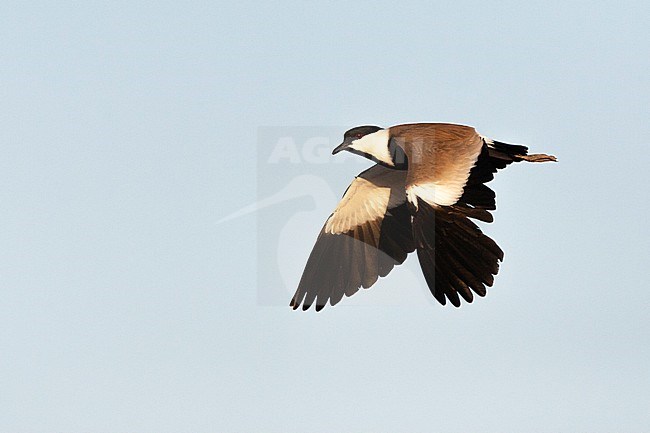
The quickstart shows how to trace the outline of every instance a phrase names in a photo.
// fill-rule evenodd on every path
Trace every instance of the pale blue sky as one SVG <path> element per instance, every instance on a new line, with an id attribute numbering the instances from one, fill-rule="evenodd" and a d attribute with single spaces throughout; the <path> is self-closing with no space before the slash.
<path id="1" fill-rule="evenodd" d="M 0 294 L 0 433 L 8 432 L 469 432 L 644 432 L 650 427 L 650 308 L 648 204 L 650 65 L 649 2 L 587 2 L 343 2 L 231 2 L 8 2 L 0 4 Z M 369 291 L 357 294 L 348 304 L 316 314 L 290 311 L 287 298 L 276 302 L 259 301 L 269 289 L 259 275 L 282 261 L 288 275 L 299 275 L 313 241 L 329 211 L 318 210 L 326 196 L 303 197 L 219 224 L 223 217 L 289 184 L 297 173 L 267 164 L 264 156 L 277 142 L 265 142 L 265 129 L 335 131 L 367 122 L 384 126 L 413 121 L 444 121 L 474 125 L 483 134 L 558 155 L 559 165 L 511 166 L 494 181 L 499 207 L 495 222 L 484 229 L 507 253 L 495 286 L 486 298 L 457 310 L 430 302 L 414 257 Z M 338 164 L 333 156 L 327 163 L 301 164 L 297 172 L 325 181 L 337 197 L 365 163 L 350 159 Z M 285 238 L 276 258 L 259 255 L 257 247 L 271 245 Z M 300 225 L 282 224 L 288 210 L 303 218 Z M 257 231 L 272 220 L 276 231 Z"/>

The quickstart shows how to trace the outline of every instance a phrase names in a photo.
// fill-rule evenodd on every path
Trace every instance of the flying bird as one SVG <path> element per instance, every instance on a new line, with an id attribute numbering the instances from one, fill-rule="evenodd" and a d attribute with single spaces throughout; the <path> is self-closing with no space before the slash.
<path id="1" fill-rule="evenodd" d="M 557 161 L 553 155 L 529 154 L 526 146 L 503 143 L 480 135 L 472 127 L 445 123 L 416 123 L 383 128 L 376 126 L 359 126 L 345 132 L 343 141 L 332 153 L 348 151 L 374 161 L 375 165 L 357 175 L 345 192 L 341 200 L 320 231 L 290 306 L 307 310 L 315 303 L 318 312 L 329 302 L 333 307 L 345 296 L 351 296 L 361 288 L 369 288 L 381 277 L 386 276 L 395 266 L 403 263 L 409 253 L 415 251 L 427 284 L 435 299 L 444 306 L 448 301 L 458 308 L 462 299 L 471 304 L 475 294 L 482 297 L 492 285 L 504 255 L 500 247 L 480 230 L 471 219 L 493 222 L 491 211 L 496 209 L 495 192 L 485 184 L 492 180 L 496 172 L 512 163 L 521 161 L 536 162 Z"/>

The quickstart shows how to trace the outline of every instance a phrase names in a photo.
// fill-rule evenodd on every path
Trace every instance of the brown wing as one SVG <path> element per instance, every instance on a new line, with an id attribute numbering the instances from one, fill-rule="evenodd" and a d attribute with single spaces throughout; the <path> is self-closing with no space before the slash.
<path id="1" fill-rule="evenodd" d="M 447 206 L 456 203 L 463 193 L 464 187 L 470 175 L 470 171 L 475 164 L 484 144 L 482 139 L 473 128 L 467 126 L 447 124 L 415 124 L 411 125 L 402 125 L 390 128 L 391 134 L 395 138 L 395 143 L 403 149 L 408 161 L 408 173 L 406 183 L 407 198 L 413 205 L 417 205 L 417 196 L 432 205 Z"/>
<path id="2" fill-rule="evenodd" d="M 322 229 L 308 260 L 300 282 L 290 304 L 295 310 L 301 306 L 306 311 L 315 301 L 318 312 L 329 302 L 333 306 L 345 296 L 351 296 L 361 287 L 368 288 L 374 284 L 379 276 L 386 276 L 395 265 L 403 263 L 407 255 L 414 250 L 411 216 L 406 206 L 404 188 L 407 172 L 388 169 L 377 165 L 362 173 L 351 183 L 339 204 Z"/>

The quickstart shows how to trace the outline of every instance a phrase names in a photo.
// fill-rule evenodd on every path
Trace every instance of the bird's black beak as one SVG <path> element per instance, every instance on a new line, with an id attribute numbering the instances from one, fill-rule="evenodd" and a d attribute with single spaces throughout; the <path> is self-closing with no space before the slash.
<path id="1" fill-rule="evenodd" d="M 332 152 L 333 155 L 338 153 L 344 150 L 346 150 L 350 143 L 345 141 L 344 142 L 337 146 Z"/>

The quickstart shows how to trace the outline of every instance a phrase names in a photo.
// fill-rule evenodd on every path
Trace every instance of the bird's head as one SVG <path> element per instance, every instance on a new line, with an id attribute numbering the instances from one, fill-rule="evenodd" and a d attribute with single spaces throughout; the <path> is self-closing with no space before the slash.
<path id="1" fill-rule="evenodd" d="M 376 132 L 382 130 L 382 128 L 375 126 L 371 126 L 361 126 L 355 127 L 349 130 L 344 133 L 344 139 L 342 143 L 335 148 L 332 152 L 332 154 L 335 154 L 345 150 L 355 153 L 354 151 L 358 149 L 359 145 L 358 141 L 364 137 L 368 135 Z"/>
<path id="2" fill-rule="evenodd" d="M 397 168 L 397 166 L 404 163 L 404 157 L 399 161 L 396 160 L 397 152 L 401 151 L 391 141 L 389 130 L 376 126 L 358 126 L 345 132 L 343 142 L 333 150 L 332 155 L 345 150 L 372 160 L 382 165 L 393 168 Z"/>

